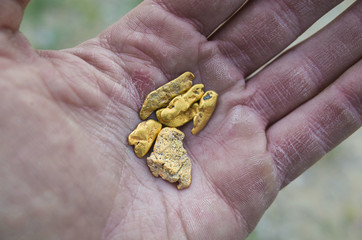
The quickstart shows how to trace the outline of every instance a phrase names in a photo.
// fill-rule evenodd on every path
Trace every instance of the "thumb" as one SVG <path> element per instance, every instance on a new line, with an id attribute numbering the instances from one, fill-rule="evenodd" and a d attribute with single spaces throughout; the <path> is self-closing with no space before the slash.
<path id="1" fill-rule="evenodd" d="M 24 11 L 27 5 L 30 1 L 31 0 L 0 0 L 0 29 L 8 29 L 12 31 L 16 31 L 18 30 L 23 17 Z"/>

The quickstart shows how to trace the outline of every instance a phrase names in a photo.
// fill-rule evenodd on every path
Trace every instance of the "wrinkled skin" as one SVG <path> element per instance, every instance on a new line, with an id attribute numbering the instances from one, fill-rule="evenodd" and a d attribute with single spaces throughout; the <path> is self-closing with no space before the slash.
<path id="1" fill-rule="evenodd" d="M 340 1 L 280 0 L 274 1 L 254 0 L 210 38 L 206 38 L 216 27 L 241 6 L 242 1 L 147 0 L 97 37 L 74 48 L 61 51 L 35 51 L 18 30 L 27 0 L 1 0 L 0 5 L 0 187 L 0 239 L 245 239 L 281 189 L 362 125 L 361 88 L 362 64 L 360 59 L 362 54 L 361 20 L 362 2 L 358 1 L 353 7 L 317 35 L 289 51 L 247 82 L 246 77 L 276 55 L 316 20 Z M 188 189 L 180 191 L 173 185 L 151 175 L 144 160 L 136 158 L 126 136 L 140 123 L 138 112 L 146 94 L 187 70 L 194 72 L 198 82 L 219 93 L 219 102 L 212 119 L 201 133 L 195 136 L 190 134 L 190 127 L 185 128 L 185 145 L 193 164 L 193 181 Z"/>

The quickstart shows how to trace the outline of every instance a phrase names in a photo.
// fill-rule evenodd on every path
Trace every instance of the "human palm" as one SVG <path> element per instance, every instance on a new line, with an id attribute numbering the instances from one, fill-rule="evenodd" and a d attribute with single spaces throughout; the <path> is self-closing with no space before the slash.
<path id="1" fill-rule="evenodd" d="M 6 239 L 20 234 L 28 239 L 129 239 L 243 239 L 248 235 L 281 188 L 291 181 L 337 144 L 361 126 L 361 24 L 362 3 L 358 2 L 340 18 L 314 37 L 289 51 L 246 82 L 245 78 L 280 52 L 319 17 L 340 1 L 252 1 L 208 39 L 214 29 L 242 5 L 242 1 L 161 1 L 146 1 L 100 35 L 74 48 L 60 51 L 35 51 L 17 30 L 26 1 L 5 1 L 1 11 L 12 13 L 11 17 L 0 19 L 1 28 L 0 67 L 1 130 L 0 143 L 1 154 L 0 185 L 0 235 Z M 191 187 L 180 191 L 174 185 L 152 176 L 144 160 L 135 157 L 132 147 L 127 145 L 127 137 L 140 121 L 138 114 L 141 104 L 148 93 L 185 71 L 192 71 L 196 76 L 195 82 L 202 82 L 207 90 L 215 90 L 220 94 L 216 111 L 205 129 L 198 135 L 190 135 L 191 125 L 182 128 L 186 135 L 184 144 L 193 163 Z"/>

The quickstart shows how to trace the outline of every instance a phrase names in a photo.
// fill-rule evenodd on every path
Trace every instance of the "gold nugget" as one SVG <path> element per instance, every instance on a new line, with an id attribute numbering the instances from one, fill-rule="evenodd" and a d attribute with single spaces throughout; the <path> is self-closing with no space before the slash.
<path id="1" fill-rule="evenodd" d="M 178 182 L 177 188 L 180 190 L 188 187 L 191 183 L 191 169 L 192 165 L 186 151 L 183 146 L 182 142 L 184 135 L 181 131 L 175 128 L 170 128 L 166 127 L 160 131 L 155 144 L 154 150 L 151 154 L 147 159 L 147 163 L 152 173 L 155 177 L 159 177 L 172 183 Z"/>
<path id="2" fill-rule="evenodd" d="M 168 121 L 167 121 L 163 119 L 162 120 L 161 113 L 164 109 L 160 109 L 156 111 L 156 115 L 159 122 L 169 127 L 178 127 L 182 126 L 192 120 L 194 117 L 198 112 L 199 105 L 198 103 L 194 103 L 191 107 L 184 112 L 181 113 L 173 119 Z"/>
<path id="3" fill-rule="evenodd" d="M 199 100 L 203 96 L 204 92 L 203 90 L 204 86 L 203 84 L 197 84 L 193 86 L 192 86 L 185 94 L 175 97 L 169 104 L 161 113 L 161 118 L 166 121 L 172 120 L 173 119 L 181 113 L 186 111 L 190 108 L 192 104 Z"/>
<path id="4" fill-rule="evenodd" d="M 142 157 L 148 152 L 156 138 L 162 127 L 162 124 L 154 120 L 147 120 L 149 121 L 144 121 L 139 124 L 138 125 L 136 129 L 129 135 L 128 140 L 128 141 L 130 145 L 134 145 L 134 151 L 137 157 L 141 158 Z"/>
<path id="5" fill-rule="evenodd" d="M 171 81 L 157 89 L 151 92 L 146 98 L 140 111 L 140 119 L 144 120 L 151 115 L 153 111 L 163 107 L 166 107 L 171 100 L 175 97 L 185 92 L 192 87 L 192 80 L 194 79 L 194 75 L 190 72 L 186 72 L 177 78 Z"/>
<path id="6" fill-rule="evenodd" d="M 195 135 L 196 134 L 200 132 L 206 125 L 214 111 L 216 104 L 218 95 L 216 92 L 212 91 L 207 91 L 200 100 L 198 112 L 195 116 L 193 120 L 193 128 L 190 132 Z"/>

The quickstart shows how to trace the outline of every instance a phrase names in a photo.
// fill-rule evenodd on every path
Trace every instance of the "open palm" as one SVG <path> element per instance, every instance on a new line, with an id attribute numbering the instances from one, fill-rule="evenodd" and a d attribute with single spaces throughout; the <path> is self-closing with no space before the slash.
<path id="1" fill-rule="evenodd" d="M 206 37 L 243 4 L 240 0 L 220 1 L 162 0 L 146 1 L 100 35 L 74 48 L 61 51 L 34 51 L 18 30 L 23 11 L 28 1 L 0 1 L 0 100 L 0 130 L 0 237 L 4 239 L 21 236 L 31 239 L 167 239 L 245 239 L 281 189 L 332 148 L 360 127 L 362 123 L 362 61 L 362 26 L 361 21 L 362 1 L 357 2 L 342 16 L 317 35 L 285 53 L 270 65 L 246 82 L 246 77 L 274 57 L 292 42 L 310 25 L 340 1 L 280 0 L 276 1 L 258 0 L 251 1 L 211 37 Z M 193 163 L 192 184 L 187 190 L 178 191 L 174 185 L 152 176 L 144 160 L 136 158 L 131 147 L 127 143 L 127 137 L 140 121 L 138 113 L 146 94 L 186 71 L 191 71 L 207 90 L 216 90 L 220 96 L 217 108 L 207 127 L 196 136 L 190 134 L 191 125 L 182 129 L 186 135 L 184 144 Z"/>

